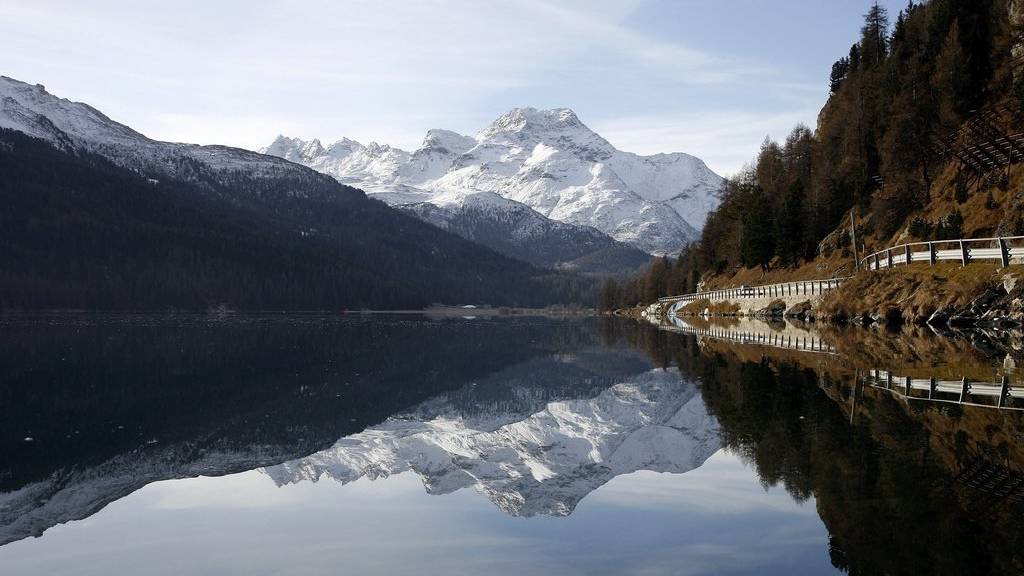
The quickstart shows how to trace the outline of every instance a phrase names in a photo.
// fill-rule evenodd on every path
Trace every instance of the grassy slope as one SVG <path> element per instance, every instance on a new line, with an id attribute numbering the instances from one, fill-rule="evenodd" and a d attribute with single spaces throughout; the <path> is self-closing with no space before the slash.
<path id="1" fill-rule="evenodd" d="M 834 292 L 825 295 L 818 308 L 820 315 L 848 317 L 867 312 L 875 312 L 884 315 L 887 309 L 894 307 L 901 311 L 903 317 L 913 321 L 924 321 L 941 307 L 959 308 L 967 305 L 987 288 L 1002 283 L 1005 276 L 1011 275 L 1024 279 L 1024 266 L 1012 266 L 1007 269 L 1000 269 L 997 265 L 976 263 L 965 267 L 949 262 L 931 266 L 920 264 L 875 272 L 861 272 Z"/>

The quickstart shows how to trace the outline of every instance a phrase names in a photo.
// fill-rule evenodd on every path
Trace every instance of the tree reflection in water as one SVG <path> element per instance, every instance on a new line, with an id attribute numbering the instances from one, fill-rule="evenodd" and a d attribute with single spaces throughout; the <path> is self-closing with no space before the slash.
<path id="1" fill-rule="evenodd" d="M 832 564 L 852 574 L 1007 574 L 1024 572 L 1021 546 L 1024 542 L 1024 416 L 1021 412 L 966 406 L 912 403 L 861 383 L 858 370 L 882 366 L 917 374 L 991 375 L 1006 352 L 1016 348 L 983 333 L 949 340 L 914 329 L 902 335 L 869 330 L 829 331 L 840 353 L 836 356 L 786 351 L 764 346 L 745 346 L 695 338 L 647 326 L 606 322 L 601 328 L 607 342 L 626 340 L 641 348 L 659 365 L 678 365 L 684 377 L 697 377 L 708 409 L 720 422 L 726 446 L 754 466 L 764 486 L 782 485 L 797 501 L 814 497 L 818 512 L 829 530 Z"/>

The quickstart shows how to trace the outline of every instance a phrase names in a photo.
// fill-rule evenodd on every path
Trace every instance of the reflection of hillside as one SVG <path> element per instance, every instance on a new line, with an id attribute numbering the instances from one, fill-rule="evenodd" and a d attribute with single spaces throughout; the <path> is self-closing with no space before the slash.
<path id="1" fill-rule="evenodd" d="M 823 356 L 720 342 L 696 346 L 694 339 L 643 327 L 647 334 L 620 334 L 646 349 L 654 359 L 678 364 L 683 375 L 698 378 L 710 413 L 718 419 L 726 445 L 753 464 L 765 485 L 783 485 L 796 499 L 814 498 L 820 515 L 831 533 L 830 551 L 834 565 L 855 574 L 1007 574 L 1024 572 L 1022 516 L 1024 512 L 1024 419 L 1019 412 L 980 408 L 911 405 L 882 391 L 857 385 L 856 369 L 844 362 L 822 361 Z M 937 369 L 943 353 L 966 366 L 992 365 L 990 360 L 945 341 L 931 343 L 921 334 L 911 342 L 890 342 L 885 350 L 859 350 L 854 361 L 894 361 L 906 348 L 921 347 L 909 365 Z M 876 344 L 873 337 L 846 343 L 855 349 Z"/>
<path id="2" fill-rule="evenodd" d="M 832 327 L 822 327 L 822 333 L 836 343 L 836 348 L 846 364 L 853 368 L 864 370 L 881 369 L 912 377 L 952 379 L 966 378 L 989 381 L 1002 368 L 1005 357 L 1016 358 L 1018 363 L 1024 356 L 1024 349 L 1018 341 L 1020 334 L 1011 332 L 992 335 L 983 331 L 953 334 L 946 336 L 939 335 L 924 327 L 908 326 L 897 332 L 866 329 L 843 330 Z"/>
<path id="3" fill-rule="evenodd" d="M 1024 364 L 1024 333 L 977 331 L 940 335 L 925 327 L 907 326 L 897 331 L 881 329 L 841 328 L 826 324 L 820 325 L 778 320 L 770 323 L 754 318 L 731 319 L 726 323 L 720 323 L 717 318 L 686 317 L 673 319 L 672 325 L 661 325 L 660 329 L 695 336 L 700 346 L 709 351 L 725 351 L 742 359 L 754 361 L 766 355 L 776 359 L 789 359 L 802 364 L 839 373 L 881 370 L 916 379 L 959 380 L 966 377 L 969 381 L 988 383 L 999 382 L 1005 375 L 1012 386 L 1021 382 L 1016 366 Z M 828 353 L 836 355 L 835 359 L 815 358 L 806 353 Z"/>
<path id="4" fill-rule="evenodd" d="M 930 459 L 938 463 L 953 477 L 983 459 L 996 466 L 1004 467 L 1024 479 L 1024 444 L 1020 440 L 1024 435 L 1024 415 L 1019 411 L 997 410 L 977 407 L 912 404 L 883 390 L 849 380 L 829 380 L 822 383 L 822 389 L 854 423 L 871 427 L 875 438 L 887 445 L 898 446 L 906 440 L 900 430 L 885 422 L 894 419 L 912 421 L 926 436 Z"/>

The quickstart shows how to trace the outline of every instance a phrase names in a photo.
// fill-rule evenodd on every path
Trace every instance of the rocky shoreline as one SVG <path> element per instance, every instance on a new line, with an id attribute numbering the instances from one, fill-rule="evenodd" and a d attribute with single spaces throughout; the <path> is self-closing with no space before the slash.
<path id="1" fill-rule="evenodd" d="M 955 301 L 937 304 L 932 308 L 910 307 L 897 300 L 859 309 L 834 302 L 844 298 L 841 289 L 822 300 L 804 300 L 788 306 L 783 299 L 776 299 L 756 309 L 746 309 L 738 302 L 720 302 L 713 304 L 707 300 L 694 302 L 677 311 L 677 315 L 687 317 L 751 317 L 765 319 L 780 319 L 785 318 L 810 322 L 823 322 L 836 325 L 890 325 L 915 324 L 939 329 L 975 327 L 979 328 L 1018 329 L 1024 327 L 1024 278 L 1014 274 L 1005 274 L 998 283 L 988 284 L 963 302 Z M 662 303 L 615 311 L 615 315 L 648 320 L 665 320 L 668 310 Z"/>

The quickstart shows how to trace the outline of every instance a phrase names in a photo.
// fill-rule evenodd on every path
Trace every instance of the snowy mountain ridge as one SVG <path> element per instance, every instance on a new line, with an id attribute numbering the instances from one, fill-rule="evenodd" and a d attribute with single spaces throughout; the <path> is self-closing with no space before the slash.
<path id="1" fill-rule="evenodd" d="M 723 180 L 696 157 L 681 153 L 644 156 L 620 151 L 584 124 L 571 109 L 538 110 L 530 107 L 510 110 L 472 137 L 445 130 L 429 130 L 419 149 L 410 152 L 374 143 L 365 146 L 347 138 L 325 147 L 317 140 L 304 140 L 280 136 L 261 152 L 298 162 L 366 191 L 392 205 L 451 203 L 451 195 L 485 191 L 522 204 L 545 217 L 566 223 L 593 227 L 614 238 L 653 254 L 674 253 L 695 239 L 709 212 L 718 205 L 717 192 Z"/>
<path id="2" fill-rule="evenodd" d="M 157 141 L 113 120 L 89 105 L 52 95 L 41 85 L 33 85 L 0 75 L 0 128 L 12 129 L 49 142 L 63 150 L 80 150 L 100 155 L 120 166 L 157 179 L 167 177 L 203 184 L 223 184 L 242 175 L 248 179 L 281 178 L 291 179 L 293 195 L 309 192 L 298 184 L 310 182 L 318 175 L 282 159 L 242 149 L 216 145 L 207 146 Z"/>

